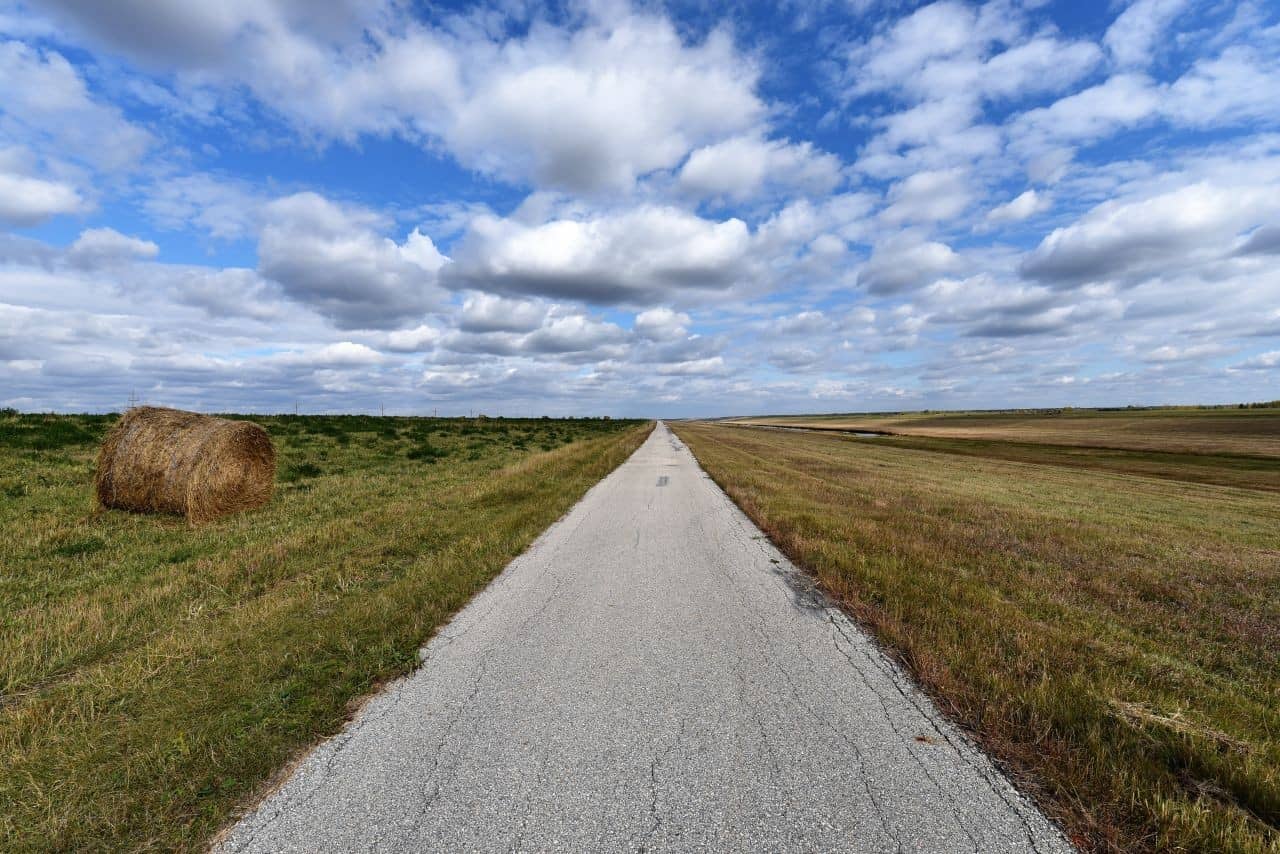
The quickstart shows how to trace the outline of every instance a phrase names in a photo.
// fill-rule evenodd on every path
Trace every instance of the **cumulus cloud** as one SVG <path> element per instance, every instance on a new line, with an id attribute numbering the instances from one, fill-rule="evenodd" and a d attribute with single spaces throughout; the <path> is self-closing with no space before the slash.
<path id="1" fill-rule="evenodd" d="M 86 203 L 74 187 L 67 183 L 0 171 L 0 223 L 25 227 L 38 225 L 59 214 L 79 213 L 85 209 Z"/>
<path id="2" fill-rule="evenodd" d="M 754 93 L 757 71 L 736 55 L 729 36 L 716 31 L 700 44 L 686 45 L 665 19 L 630 15 L 612 23 L 598 22 L 571 35 L 536 27 L 522 45 L 507 45 L 452 114 L 442 136 L 461 159 L 487 172 L 514 180 L 533 178 L 539 185 L 588 192 L 629 187 L 637 175 L 674 167 L 697 145 L 751 125 L 763 114 L 763 104 Z"/>
<path id="3" fill-rule="evenodd" d="M 1280 203 L 1271 187 L 1221 186 L 1202 181 L 1174 190 L 1134 201 L 1110 200 L 1099 205 L 1073 224 L 1053 230 L 1022 263 L 1021 272 L 1032 279 L 1062 287 L 1161 269 L 1174 270 L 1191 260 L 1226 254 L 1239 231 L 1256 223 L 1259 217 L 1280 212 Z"/>
<path id="4" fill-rule="evenodd" d="M 272 355 L 265 360 L 270 363 L 291 366 L 302 366 L 316 368 L 364 367 L 378 364 L 386 359 L 382 354 L 366 345 L 348 341 L 342 341 L 311 349 L 299 351 L 287 351 Z"/>
<path id="5" fill-rule="evenodd" d="M 216 4 L 193 6 L 180 0 L 122 0 L 108 8 L 91 0 L 48 0 L 46 5 L 65 14 L 65 20 L 116 47 L 153 63 L 206 69 L 233 63 L 238 59 L 236 51 L 255 37 L 282 39 L 306 35 L 322 42 L 374 23 L 385 11 L 385 4 L 341 0 L 318 6 L 297 0 L 225 0 Z"/>
<path id="6" fill-rule="evenodd" d="M 644 338 L 653 341 L 670 341 L 682 339 L 687 335 L 687 328 L 691 322 L 690 316 L 683 312 L 677 312 L 667 307 L 658 307 L 641 312 L 637 315 L 634 322 L 634 330 Z"/>
<path id="7" fill-rule="evenodd" d="M 888 194 L 889 204 L 881 216 L 890 223 L 916 222 L 932 222 L 954 218 L 967 208 L 971 199 L 971 192 L 965 172 L 960 169 L 920 171 L 893 185 Z"/>
<path id="8" fill-rule="evenodd" d="M 925 240 L 909 232 L 903 232 L 888 239 L 876 246 L 870 258 L 858 273 L 858 284 L 873 294 L 886 295 L 912 290 L 926 285 L 961 266 L 961 258 L 948 246 L 941 242 Z"/>
<path id="9" fill-rule="evenodd" d="M 1136 67 L 1149 65 L 1153 58 L 1156 44 L 1162 37 L 1166 29 L 1187 6 L 1187 0 L 1134 0 L 1116 19 L 1106 31 L 1103 41 L 1113 59 L 1118 65 Z"/>
<path id="10" fill-rule="evenodd" d="M 613 323 L 594 318 L 577 311 L 552 306 L 541 308 L 541 316 L 532 328 L 519 331 L 495 328 L 477 331 L 475 327 L 468 328 L 465 320 L 458 330 L 444 336 L 441 340 L 442 347 L 456 353 L 508 356 L 551 356 L 574 361 L 590 361 L 623 356 L 628 335 L 625 330 Z"/>
<path id="11" fill-rule="evenodd" d="M 840 180 L 840 161 L 832 155 L 819 151 L 807 142 L 795 144 L 784 140 L 767 140 L 759 136 L 739 136 L 700 148 L 692 153 L 681 169 L 678 179 L 682 187 L 700 196 L 723 197 L 740 200 L 754 196 L 767 184 L 813 194 L 821 194 L 834 188 Z"/>
<path id="12" fill-rule="evenodd" d="M 976 5 L 944 0 L 921 7 L 898 19 L 867 40 L 854 44 L 848 52 L 848 77 L 853 94 L 892 92 L 930 104 L 934 111 L 945 109 L 970 111 L 980 99 L 1013 100 L 1037 93 L 1056 92 L 1078 80 L 1100 63 L 1101 51 L 1089 41 L 1066 41 L 1050 31 L 1031 29 L 1023 11 L 1001 1 Z"/>
<path id="13" fill-rule="evenodd" d="M 152 61 L 184 65 L 225 86 L 246 85 L 262 101 L 309 133 L 350 141 L 363 133 L 391 134 L 444 144 L 465 165 L 505 180 L 583 192 L 600 192 L 628 188 L 640 174 L 676 167 L 693 148 L 753 127 L 766 110 L 754 91 L 759 71 L 736 51 L 728 34 L 716 30 L 697 43 L 687 43 L 665 17 L 629 13 L 606 16 L 602 6 L 572 28 L 535 21 L 520 38 L 494 38 L 471 26 L 463 34 L 422 26 L 393 4 L 331 3 L 320 15 L 310 5 L 287 0 L 259 3 L 232 2 L 198 13 L 178 2 L 116 4 L 107 15 L 96 4 L 62 0 L 57 4 L 69 21 L 117 48 Z"/>
<path id="14" fill-rule="evenodd" d="M 459 328 L 465 332 L 528 332 L 538 328 L 547 315 L 548 307 L 544 304 L 529 300 L 512 299 L 485 293 L 469 295 L 463 303 L 460 319 Z"/>
<path id="15" fill-rule="evenodd" d="M 515 295 L 532 295 L 606 303 L 652 302 L 684 291 L 717 290 L 729 287 L 743 275 L 751 242 L 747 224 L 735 218 L 716 223 L 673 207 L 643 206 L 623 212 L 578 219 L 557 219 L 536 225 L 484 215 L 472 222 L 445 279 L 462 286 Z"/>
<path id="16" fill-rule="evenodd" d="M 1048 209 L 1051 205 L 1051 199 L 1045 194 L 1034 189 L 1028 189 L 1009 201 L 995 207 L 988 212 L 986 219 L 989 224 L 995 225 L 1025 220 Z"/>
<path id="17" fill-rule="evenodd" d="M 1014 121 L 1012 136 L 1025 146 L 1033 142 L 1042 145 L 1098 139 L 1119 128 L 1133 125 L 1154 115 L 1160 106 L 1159 92 L 1148 76 L 1126 73 L 1114 75 L 1101 83 L 1060 99 L 1049 106 L 1025 112 Z"/>
<path id="18" fill-rule="evenodd" d="M 93 97 L 80 74 L 62 54 L 52 50 L 42 50 L 18 41 L 2 41 L 0 45 L 0 90 L 6 93 L 0 103 L 0 135 L 51 156 L 69 158 L 97 169 L 116 170 L 135 168 L 155 141 L 150 133 L 128 121 L 118 108 L 99 102 Z"/>
<path id="19" fill-rule="evenodd" d="M 1274 47 L 1264 48 L 1246 44 L 1229 46 L 1218 56 L 1199 60 L 1169 87 L 1162 110 L 1171 121 L 1192 127 L 1203 128 L 1276 117 L 1275 94 L 1280 83 L 1280 51 Z"/>
<path id="20" fill-rule="evenodd" d="M 283 198 L 269 204 L 264 213 L 267 225 L 263 228 L 258 247 L 261 274 L 279 283 L 284 293 L 346 328 L 392 327 L 407 324 L 438 303 L 440 294 L 436 285 L 439 272 L 449 260 L 437 250 L 430 238 L 415 229 L 401 244 L 378 234 L 381 219 L 365 210 L 339 205 L 310 191 Z"/>
<path id="21" fill-rule="evenodd" d="M 159 248 L 156 243 L 136 237 L 125 235 L 109 227 L 84 230 L 70 246 L 67 253 L 68 258 L 74 265 L 87 268 L 93 268 L 128 261 L 154 258 L 159 254 Z"/>
<path id="22" fill-rule="evenodd" d="M 18 41 L 0 39 L 0 147 L 0 222 L 25 228 L 75 214 L 72 244 L 0 234 L 0 405 L 118 408 L 136 383 L 151 401 L 224 408 L 376 408 L 384 402 L 540 412 L 717 412 L 847 406 L 1062 404 L 1067 393 L 1123 403 L 1197 387 L 1259 397 L 1274 384 L 1280 204 L 1271 94 L 1280 80 L 1273 11 L 1185 5 L 1186 23 L 1170 16 L 1186 0 L 1140 0 L 1112 10 L 1116 25 L 1089 41 L 1059 30 L 1039 2 L 880 4 L 877 15 L 850 21 L 828 4 L 838 40 L 725 26 L 704 7 L 582 3 L 547 12 L 533 3 L 442 10 L 413 4 L 232 0 L 199 10 L 175 0 L 103 4 L 48 0 L 56 27 L 29 15 Z M 773 60 L 804 39 L 805 55 Z"/>

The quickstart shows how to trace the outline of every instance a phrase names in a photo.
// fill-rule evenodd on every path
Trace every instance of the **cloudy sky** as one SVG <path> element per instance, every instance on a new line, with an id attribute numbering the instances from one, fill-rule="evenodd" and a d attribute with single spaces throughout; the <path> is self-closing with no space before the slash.
<path id="1" fill-rule="evenodd" d="M 207 410 L 431 413 L 677 415 L 1260 400 L 1280 397 L 1280 7 L 1264 0 L 1137 0 L 1130 2 L 792 0 L 771 4 L 576 2 L 554 7 L 511 0 L 490 5 L 290 0 L 24 0 L 0 0 L 0 404 L 31 410 L 114 410 L 138 399 Z"/>

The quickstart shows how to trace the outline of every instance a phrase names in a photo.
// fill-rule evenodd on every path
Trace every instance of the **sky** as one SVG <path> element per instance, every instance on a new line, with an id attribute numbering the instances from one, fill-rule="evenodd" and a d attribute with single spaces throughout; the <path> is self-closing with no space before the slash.
<path id="1" fill-rule="evenodd" d="M 0 406 L 43 411 L 118 411 L 135 400 L 207 411 L 659 416 L 1233 402 L 1280 398 L 1280 4 L 1208 0 L 909 2 L 842 0 L 433 4 L 395 0 L 230 0 L 195 5 L 184 0 L 0 0 Z"/>

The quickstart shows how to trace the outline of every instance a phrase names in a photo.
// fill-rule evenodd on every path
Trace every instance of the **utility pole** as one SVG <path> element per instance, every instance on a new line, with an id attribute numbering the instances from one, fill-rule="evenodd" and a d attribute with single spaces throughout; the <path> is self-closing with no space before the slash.
<path id="1" fill-rule="evenodd" d="M 298 416 L 299 412 L 299 403 L 295 398 L 295 417 Z"/>
<path id="2" fill-rule="evenodd" d="M 385 404 L 380 404 L 380 407 L 381 417 L 385 417 Z"/>
<path id="3" fill-rule="evenodd" d="M 129 409 L 136 407 L 138 403 L 138 400 L 135 387 L 135 389 L 131 389 L 128 404 Z"/>

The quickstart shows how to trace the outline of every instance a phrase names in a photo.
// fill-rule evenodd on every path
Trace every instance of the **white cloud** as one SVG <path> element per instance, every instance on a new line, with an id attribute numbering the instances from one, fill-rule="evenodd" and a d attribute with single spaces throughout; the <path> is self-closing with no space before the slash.
<path id="1" fill-rule="evenodd" d="M 902 232 L 887 239 L 876 246 L 870 259 L 858 272 L 858 284 L 874 294 L 886 295 L 915 289 L 926 285 L 961 266 L 961 259 L 950 247 L 941 242 L 924 240 L 910 232 Z"/>
<path id="2" fill-rule="evenodd" d="M 807 310 L 791 315 L 784 315 L 777 318 L 772 324 L 773 330 L 776 334 L 792 336 L 799 335 L 816 335 L 832 331 L 833 324 L 821 311 Z"/>
<path id="3" fill-rule="evenodd" d="M 442 331 L 432 326 L 424 324 L 411 329 L 395 330 L 383 334 L 381 344 L 385 349 L 397 352 L 417 352 L 430 349 L 436 345 L 443 337 Z"/>
<path id="4" fill-rule="evenodd" d="M 652 341 L 670 341 L 682 339 L 687 335 L 687 328 L 691 322 L 690 316 L 686 313 L 674 311 L 666 307 L 658 307 L 641 312 L 637 315 L 634 322 L 634 329 L 641 336 Z"/>
<path id="5" fill-rule="evenodd" d="M 692 153 L 680 171 L 679 180 L 682 187 L 702 196 L 720 196 L 739 200 L 752 197 L 767 184 L 814 194 L 829 192 L 840 180 L 840 162 L 835 156 L 817 150 L 808 142 L 794 144 L 784 140 L 767 140 L 759 136 L 738 136 L 698 149 Z"/>
<path id="6" fill-rule="evenodd" d="M 849 50 L 849 74 L 855 94 L 892 91 L 920 100 L 1016 99 L 1035 93 L 1058 91 L 1079 79 L 1099 63 L 1102 51 L 1088 41 L 1064 41 L 1050 31 L 1032 31 L 1023 11 L 1005 2 L 990 2 L 977 6 L 944 0 L 922 7 L 895 22 L 891 27 Z"/>
<path id="7" fill-rule="evenodd" d="M 227 90 L 242 83 L 266 104 L 310 134 L 352 141 L 360 135 L 397 133 L 409 139 L 441 143 L 463 164 L 506 181 L 595 193 L 629 188 L 639 175 L 676 167 L 692 149 L 757 125 L 766 108 L 754 91 L 759 71 L 736 51 L 727 33 L 714 31 L 699 43 L 686 43 L 665 17 L 637 14 L 607 15 L 608 7 L 592 9 L 572 28 L 535 21 L 521 37 L 497 40 L 470 26 L 453 33 L 412 22 L 395 4 L 329 4 L 322 15 L 311 5 L 286 0 L 258 3 L 235 1 L 193 15 L 188 4 L 165 0 L 114 5 L 109 15 L 92 3 L 60 0 L 66 18 L 115 47 L 150 60 L 185 66 Z"/>
<path id="8" fill-rule="evenodd" d="M 715 31 L 701 44 L 686 46 L 665 19 L 629 15 L 612 23 L 597 22 L 570 35 L 547 28 L 535 28 L 523 43 L 504 45 L 489 66 L 474 72 L 476 81 L 464 95 L 441 134 L 451 148 L 466 164 L 510 180 L 532 180 L 543 186 L 586 192 L 627 189 L 638 175 L 676 166 L 693 147 L 753 125 L 763 114 L 763 105 L 754 93 L 757 71 L 737 55 L 727 34 Z"/>
<path id="9" fill-rule="evenodd" d="M 603 303 L 646 302 L 684 291 L 726 289 L 742 276 L 750 245 L 750 231 L 740 219 L 712 222 L 672 207 L 643 206 L 623 212 L 580 219 L 557 219 L 533 226 L 511 219 L 483 216 L 474 220 L 445 278 L 467 287 L 510 294 L 535 295 Z"/>
<path id="10" fill-rule="evenodd" d="M 86 208 L 86 203 L 74 187 L 66 183 L 0 171 L 0 221 L 6 224 L 25 227 L 37 225 L 59 214 L 79 213 Z"/>
<path id="11" fill-rule="evenodd" d="M 1280 202 L 1274 186 L 1223 186 L 1202 181 L 1138 200 L 1113 200 L 1100 204 L 1071 225 L 1053 230 L 1023 262 L 1021 271 L 1032 279 L 1057 285 L 1071 285 L 1129 275 L 1179 270 L 1192 261 L 1220 257 L 1231 251 L 1237 234 L 1267 217 L 1280 215 Z"/>
<path id="12" fill-rule="evenodd" d="M 379 234 L 380 219 L 367 211 L 338 205 L 314 193 L 301 193 L 274 201 L 264 211 L 267 224 L 262 231 L 258 248 L 261 274 L 279 283 L 287 296 L 308 306 L 345 328 L 393 327 L 407 324 L 438 303 L 441 294 L 436 285 L 439 271 L 449 261 L 436 248 L 429 237 L 415 230 L 400 244 Z"/>
<path id="13" fill-rule="evenodd" d="M 1225 49 L 1218 57 L 1198 60 L 1189 71 L 1171 85 L 1162 109 L 1170 120 L 1183 125 L 1201 128 L 1215 127 L 1255 119 L 1274 119 L 1280 116 L 1276 95 L 1280 90 L 1280 50 L 1274 49 L 1268 52 L 1249 45 L 1234 45 Z"/>
<path id="14" fill-rule="evenodd" d="M 94 101 L 79 73 L 61 54 L 51 50 L 41 50 L 17 41 L 0 42 L 0 90 L 6 94 L 0 101 L 0 134 L 41 153 L 46 158 L 70 158 L 104 170 L 125 170 L 135 168 L 154 143 L 152 135 L 126 120 L 118 108 Z"/>
<path id="15" fill-rule="evenodd" d="M 889 205 L 880 216 L 889 223 L 917 222 L 932 222 L 952 219 L 964 211 L 970 203 L 971 193 L 966 173 L 960 169 L 920 171 L 893 185 L 888 192 Z"/>
<path id="16" fill-rule="evenodd" d="M 660 375 L 671 376 L 712 375 L 725 373 L 727 368 L 724 358 L 720 356 L 672 363 L 658 366 L 656 370 Z"/>
<path id="17" fill-rule="evenodd" d="M 1007 202 L 999 205 L 990 210 L 986 217 L 987 222 L 994 224 L 1000 224 L 1023 221 L 1050 208 L 1052 202 L 1049 196 L 1034 189 L 1029 189 Z"/>
<path id="18" fill-rule="evenodd" d="M 1230 352 L 1229 348 L 1217 343 L 1207 343 L 1187 346 L 1165 345 L 1154 348 L 1142 356 L 1143 362 L 1168 363 L 1210 358 Z"/>
<path id="19" fill-rule="evenodd" d="M 1115 63 L 1125 67 L 1145 67 L 1151 64 L 1154 58 L 1156 44 L 1162 37 L 1166 29 L 1187 6 L 1187 0 L 1135 0 L 1119 15 L 1106 32 L 1103 41 Z"/>
<path id="20" fill-rule="evenodd" d="M 85 229 L 68 248 L 68 258 L 75 265 L 88 268 L 94 268 L 120 262 L 155 258 L 159 252 L 159 247 L 154 242 L 135 237 L 125 235 L 109 227 Z"/>
<path id="21" fill-rule="evenodd" d="M 1160 93 L 1150 79 L 1141 74 L 1116 74 L 1102 83 L 1060 99 L 1048 107 L 1032 110 L 1019 116 L 1013 124 L 1013 137 L 1033 137 L 1048 142 L 1091 141 L 1109 134 L 1118 128 L 1133 125 L 1155 115 L 1160 105 Z"/>
<path id="22" fill-rule="evenodd" d="M 538 328 L 547 316 L 548 308 L 545 304 L 528 300 L 512 299 L 491 294 L 481 293 L 470 295 L 465 299 L 460 316 L 460 328 L 466 332 L 528 332 Z"/>
<path id="23" fill-rule="evenodd" d="M 1276 350 L 1258 354 L 1232 366 L 1232 370 L 1241 371 L 1263 371 L 1270 372 L 1280 368 L 1280 350 Z"/>

